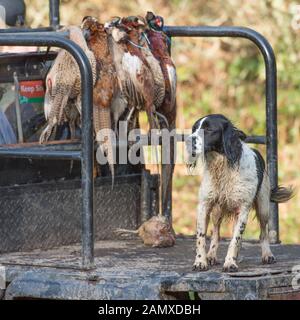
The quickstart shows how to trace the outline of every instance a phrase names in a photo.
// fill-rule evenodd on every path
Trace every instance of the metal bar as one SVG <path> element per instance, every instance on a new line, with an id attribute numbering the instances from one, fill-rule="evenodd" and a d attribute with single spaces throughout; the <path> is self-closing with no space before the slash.
<path id="1" fill-rule="evenodd" d="M 49 37 L 51 38 L 48 38 L 52 46 L 54 47 L 53 42 L 56 43 L 54 39 L 52 37 L 56 39 L 61 38 L 68 38 L 69 36 L 69 32 L 67 31 L 41 31 L 43 32 L 37 31 L 33 31 L 36 29 L 31 29 L 25 32 L 8 32 L 4 33 L 0 32 L 0 34 L 4 42 L 4 37 L 12 36 L 23 37 L 27 37 L 26 39 L 32 38 L 36 37 L 36 39 L 32 40 L 32 43 L 35 43 L 35 46 L 49 46 L 46 44 L 47 40 L 42 38 Z M 8 46 L 17 46 L 17 44 L 14 44 L 12 38 L 10 38 Z M 68 51 L 69 50 L 64 47 L 64 49 Z M 37 51 L 36 54 L 37 54 L 41 53 Z M 30 46 L 28 45 L 21 45 L 24 46 Z M 31 53 L 27 53 L 25 54 L 29 54 Z M 75 42 L 70 41 L 73 43 Z M 44 44 L 39 44 L 42 43 Z"/>
<path id="2" fill-rule="evenodd" d="M 1 53 L 0 58 L 0 63 L 2 64 L 6 64 L 11 60 L 14 62 L 22 62 L 25 60 L 23 59 L 28 59 L 33 58 L 31 59 L 43 58 L 47 57 L 48 58 L 54 60 L 57 55 L 57 52 L 52 51 L 46 52 L 48 51 L 34 51 L 36 52 L 18 53 L 8 53 L 10 52 Z M 61 31 L 59 34 L 68 37 L 69 33 Z M 46 33 L 51 35 L 54 33 L 52 32 L 48 33 Z"/>
<path id="3" fill-rule="evenodd" d="M 81 75 L 82 107 L 82 134 L 82 156 L 81 160 L 82 170 L 82 226 L 82 267 L 88 269 L 93 267 L 94 261 L 94 248 L 93 225 L 93 215 L 94 209 L 93 205 L 94 191 L 93 168 L 93 103 L 92 92 L 93 88 L 92 73 L 91 67 L 88 59 L 83 50 L 76 44 L 72 41 L 61 36 L 54 32 L 49 34 L 41 33 L 25 33 L 20 34 L 16 33 L 0 34 L 0 45 L 17 46 L 46 46 L 59 47 L 68 51 L 78 63 Z"/>
<path id="4" fill-rule="evenodd" d="M 23 131 L 22 124 L 22 120 L 20 104 L 20 100 L 19 93 L 20 89 L 19 82 L 16 72 L 14 72 L 13 75 L 14 81 L 15 99 L 15 108 L 17 124 L 18 140 L 19 143 L 23 143 L 24 141 Z"/>
<path id="5" fill-rule="evenodd" d="M 19 158 L 42 159 L 49 159 L 72 160 L 81 160 L 81 151 L 66 151 L 44 150 L 40 150 L 37 148 L 19 148 L 15 149 L 11 148 L 0 148 L 0 158 Z"/>
<path id="6" fill-rule="evenodd" d="M 265 145 L 266 143 L 266 137 L 264 136 L 247 136 L 247 137 L 245 141 L 246 143 L 253 144 L 261 144 Z"/>
<path id="7" fill-rule="evenodd" d="M 158 139 L 157 138 L 157 143 L 153 143 L 153 141 L 151 141 L 151 137 L 147 134 L 142 134 L 136 141 L 136 142 L 140 141 L 139 143 L 142 145 L 162 145 L 162 139 L 160 135 Z M 264 136 L 260 136 L 254 135 L 256 136 L 247 136 L 245 142 L 251 144 L 261 144 L 265 145 L 266 143 L 266 137 Z M 186 140 L 189 135 L 190 134 L 177 133 L 174 137 L 176 140 L 176 142 L 182 142 Z M 115 141 L 117 142 L 116 146 L 124 145 L 126 144 L 127 145 L 126 141 Z"/>
<path id="8" fill-rule="evenodd" d="M 56 29 L 59 27 L 60 23 L 60 11 L 59 13 L 60 1 L 58 0 L 49 0 L 49 18 L 50 26 L 55 29 Z"/>
<path id="9" fill-rule="evenodd" d="M 242 27 L 229 27 L 225 26 L 219 27 L 197 26 L 196 27 L 182 26 L 177 27 L 173 26 L 166 26 L 164 30 L 170 37 L 236 37 L 248 39 L 254 43 L 259 49 L 263 56 L 265 65 L 266 85 L 266 119 L 267 165 L 271 185 L 271 189 L 277 187 L 278 183 L 278 169 L 277 130 L 277 80 L 276 61 L 273 49 L 268 41 L 259 33 L 251 29 Z M 278 206 L 276 203 L 270 202 L 270 209 L 269 232 L 270 241 L 273 243 L 279 243 L 279 231 Z"/>
<path id="10" fill-rule="evenodd" d="M 24 148 L 26 149 L 31 148 L 43 150 L 58 151 L 69 151 L 67 150 L 76 151 L 80 151 L 81 149 L 81 141 L 77 140 L 60 140 L 58 141 L 50 141 L 46 143 L 41 144 L 38 142 L 28 142 L 21 144 L 10 144 L 0 145 L 0 151 L 2 147 L 3 148 L 13 149 Z"/>
<path id="11" fill-rule="evenodd" d="M 150 178 L 150 172 L 146 170 L 142 170 L 141 179 L 141 212 L 140 217 L 139 224 L 141 224 L 147 221 L 151 216 L 151 202 L 150 204 L 151 198 Z"/>
<path id="12" fill-rule="evenodd" d="M 8 29 L 0 29 L 0 33 L 17 33 L 40 32 L 49 32 L 54 31 L 54 28 L 52 27 L 46 27 L 34 28 L 16 27 L 12 27 Z"/>
<path id="13" fill-rule="evenodd" d="M 46 144 L 32 143 L 27 143 L 11 145 L 0 145 L 0 151 L 2 146 L 10 150 L 16 148 L 24 148 L 26 151 L 29 148 L 52 151 L 79 151 L 82 149 L 81 145 L 81 141 L 73 141 L 65 140 L 65 143 L 50 143 Z M 245 141 L 246 143 L 253 144 L 266 144 L 266 136 L 248 136 Z M 146 134 L 142 134 L 139 138 L 137 138 L 135 142 L 139 142 L 143 145 L 151 145 L 151 137 Z M 185 141 L 189 135 L 187 134 L 182 134 L 178 133 L 175 136 L 176 142 Z M 128 145 L 128 142 L 121 140 L 116 140 L 116 147 Z M 160 136 L 158 145 L 162 144 L 161 138 Z M 93 147 L 97 147 L 97 143 L 95 142 Z M 145 140 L 145 144 L 141 143 Z"/>

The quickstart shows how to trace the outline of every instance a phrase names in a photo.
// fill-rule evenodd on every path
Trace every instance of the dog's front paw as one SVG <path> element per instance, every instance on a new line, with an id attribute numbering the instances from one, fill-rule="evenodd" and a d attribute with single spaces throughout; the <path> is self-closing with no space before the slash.
<path id="1" fill-rule="evenodd" d="M 262 263 L 265 264 L 272 264 L 276 262 L 276 261 L 275 257 L 271 254 L 270 255 L 266 255 L 262 257 Z"/>
<path id="2" fill-rule="evenodd" d="M 196 271 L 206 271 L 208 270 L 208 266 L 207 261 L 203 261 L 204 260 L 200 261 L 195 261 L 194 266 L 193 264 L 193 269 L 191 270 Z"/>
<path id="3" fill-rule="evenodd" d="M 236 263 L 234 261 L 230 260 L 231 261 L 225 261 L 224 265 L 223 266 L 223 272 L 236 272 L 238 271 L 238 267 Z"/>

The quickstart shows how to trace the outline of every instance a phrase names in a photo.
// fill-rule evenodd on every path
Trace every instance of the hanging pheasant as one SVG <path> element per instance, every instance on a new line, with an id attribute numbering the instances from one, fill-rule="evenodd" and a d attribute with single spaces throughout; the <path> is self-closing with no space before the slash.
<path id="1" fill-rule="evenodd" d="M 126 88 L 131 88 L 130 83 L 126 83 L 129 74 L 129 80 L 133 78 L 132 83 L 136 83 L 134 76 L 135 74 L 139 75 L 140 71 L 140 66 L 142 63 L 147 70 L 147 75 L 151 75 L 153 79 L 152 83 L 153 89 L 152 93 L 153 105 L 153 113 L 157 115 L 157 110 L 164 101 L 165 93 L 165 80 L 158 60 L 152 55 L 147 42 L 147 38 L 144 37 L 145 25 L 144 19 L 139 17 L 129 17 L 114 20 L 114 28 L 110 23 L 111 33 L 115 41 L 112 44 L 116 64 L 120 69 L 119 78 L 127 98 L 130 102 L 130 93 L 133 92 Z M 175 244 L 175 239 L 170 222 L 167 218 L 161 215 L 157 215 L 142 224 L 138 230 L 118 230 L 118 233 L 137 233 L 142 239 L 144 244 L 158 247 L 171 246 Z M 156 128 L 160 127 L 155 123 Z M 144 90 L 143 86 L 140 90 Z M 139 109 L 143 109 L 142 105 Z M 164 121 L 167 126 L 167 121 Z"/>
<path id="2" fill-rule="evenodd" d="M 145 27 L 145 23 L 137 17 L 126 17 L 128 18 L 116 19 L 106 24 L 106 28 L 111 35 L 110 46 L 112 51 L 117 73 L 120 89 L 121 87 L 122 94 L 127 103 L 127 107 L 129 110 L 129 116 L 135 119 L 139 110 L 145 110 L 147 114 L 150 126 L 150 128 L 158 128 L 158 123 L 156 120 L 155 109 L 155 80 L 150 66 L 143 52 L 144 48 L 140 44 L 140 32 L 139 28 Z"/>
<path id="3" fill-rule="evenodd" d="M 69 120 L 70 111 L 75 107 L 81 115 L 81 78 L 79 68 L 77 63 L 71 55 L 65 50 L 60 50 L 46 78 L 46 88 L 44 108 L 45 117 L 47 121 L 47 125 L 40 137 L 40 144 L 48 141 L 55 128 L 64 122 Z M 96 61 L 93 53 L 88 48 L 81 29 L 75 26 L 71 26 L 63 29 L 69 31 L 69 38 L 80 46 L 88 57 L 92 68 L 93 80 L 95 83 L 96 75 Z M 73 115 L 77 112 L 73 110 L 71 114 Z M 67 109 L 66 107 L 70 103 Z"/>
<path id="4" fill-rule="evenodd" d="M 159 61 L 154 56 L 149 46 L 150 44 L 145 32 L 146 30 L 147 24 L 144 18 L 139 16 L 132 16 L 127 18 L 133 21 L 137 19 L 143 22 L 143 25 L 138 25 L 134 27 L 139 35 L 138 43 L 130 42 L 131 44 L 136 46 L 140 48 L 142 54 L 146 60 L 151 70 L 154 82 L 154 96 L 155 114 L 162 118 L 161 121 L 166 119 L 157 111 L 160 107 L 165 97 L 165 81 Z"/>
<path id="5" fill-rule="evenodd" d="M 168 124 L 168 129 L 173 130 L 176 125 L 176 90 L 177 82 L 176 69 L 169 52 L 169 47 L 170 41 L 167 35 L 163 32 L 164 22 L 163 18 L 154 14 L 153 12 L 147 12 L 146 16 L 146 20 L 148 24 L 148 28 L 146 34 L 149 41 L 151 50 L 155 58 L 159 61 L 165 80 L 165 95 L 164 100 L 157 110 L 164 116 L 166 117 Z M 164 151 L 170 153 L 170 164 L 162 164 L 162 211 L 166 216 L 171 217 L 172 199 L 171 200 L 172 179 L 174 168 L 174 142 L 171 138 L 170 148 Z M 165 122 L 160 124 L 165 127 Z"/>
<path id="6" fill-rule="evenodd" d="M 118 92 L 118 86 L 117 77 L 112 57 L 108 45 L 108 36 L 104 28 L 104 25 L 98 22 L 96 18 L 90 17 L 85 17 L 82 22 L 82 29 L 88 34 L 87 39 L 88 48 L 94 53 L 97 65 L 97 79 L 93 90 L 94 116 L 94 127 L 96 138 L 96 140 L 102 149 L 103 153 L 107 155 L 108 164 L 109 164 L 112 176 L 114 176 L 114 157 L 111 131 L 112 127 L 111 114 L 111 109 L 112 103 Z M 100 132 L 102 133 L 100 137 Z"/>
<path id="7" fill-rule="evenodd" d="M 167 35 L 163 32 L 164 21 L 162 17 L 154 15 L 155 14 L 151 12 L 147 12 L 146 19 L 148 26 L 146 33 L 147 38 L 149 39 L 150 45 L 151 50 L 154 56 L 159 62 L 164 76 L 165 86 L 165 95 L 162 104 L 158 107 L 158 111 L 160 111 L 167 119 L 170 125 L 175 127 L 176 113 L 176 91 L 177 81 L 176 68 L 174 63 L 169 53 L 169 39 Z"/>

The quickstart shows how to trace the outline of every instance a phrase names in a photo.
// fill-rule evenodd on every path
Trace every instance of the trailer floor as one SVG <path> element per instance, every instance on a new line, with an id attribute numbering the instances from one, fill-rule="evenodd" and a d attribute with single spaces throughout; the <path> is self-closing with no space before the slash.
<path id="1" fill-rule="evenodd" d="M 157 248 L 145 247 L 140 240 L 106 241 L 99 241 L 95 243 L 95 269 L 88 271 L 80 271 L 80 246 L 67 246 L 45 251 L 37 250 L 25 253 L 12 253 L 0 255 L 0 263 L 5 267 L 8 286 L 2 293 L 4 299 L 36 298 L 47 299 L 163 299 L 186 298 L 193 296 L 202 299 L 300 299 L 300 245 L 273 245 L 272 250 L 278 262 L 272 265 L 262 265 L 260 247 L 258 243 L 250 242 L 244 242 L 239 257 L 239 272 L 233 273 L 222 273 L 222 266 L 229 241 L 222 241 L 219 252 L 219 258 L 220 264 L 205 272 L 195 272 L 191 271 L 194 256 L 195 240 L 191 238 L 178 238 L 175 246 L 171 248 Z"/>

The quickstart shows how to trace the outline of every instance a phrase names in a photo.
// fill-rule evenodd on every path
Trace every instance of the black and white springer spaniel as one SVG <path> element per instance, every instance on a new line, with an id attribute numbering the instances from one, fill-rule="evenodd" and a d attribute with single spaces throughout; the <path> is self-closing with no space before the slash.
<path id="1" fill-rule="evenodd" d="M 224 217 L 232 217 L 235 221 L 233 235 L 222 270 L 226 272 L 233 272 L 238 270 L 237 259 L 243 233 L 245 229 L 249 213 L 252 207 L 255 208 L 261 231 L 260 239 L 262 250 L 262 263 L 273 264 L 275 260 L 270 248 L 268 237 L 269 201 L 284 202 L 289 200 L 292 196 L 293 191 L 289 188 L 280 187 L 275 190 L 271 190 L 268 175 L 266 171 L 264 159 L 258 151 L 249 147 L 244 141 L 247 136 L 239 130 L 223 115 L 213 114 L 200 119 L 193 125 L 192 132 L 186 142 L 189 159 L 188 165 L 193 167 L 201 156 L 204 160 L 204 173 L 202 182 L 199 192 L 199 198 L 197 222 L 197 233 L 196 256 L 193 269 L 201 271 L 208 269 L 208 265 L 214 265 L 217 261 L 217 252 L 220 234 L 220 225 Z M 209 251 L 206 254 L 206 234 L 210 216 L 213 223 L 213 229 Z"/>

